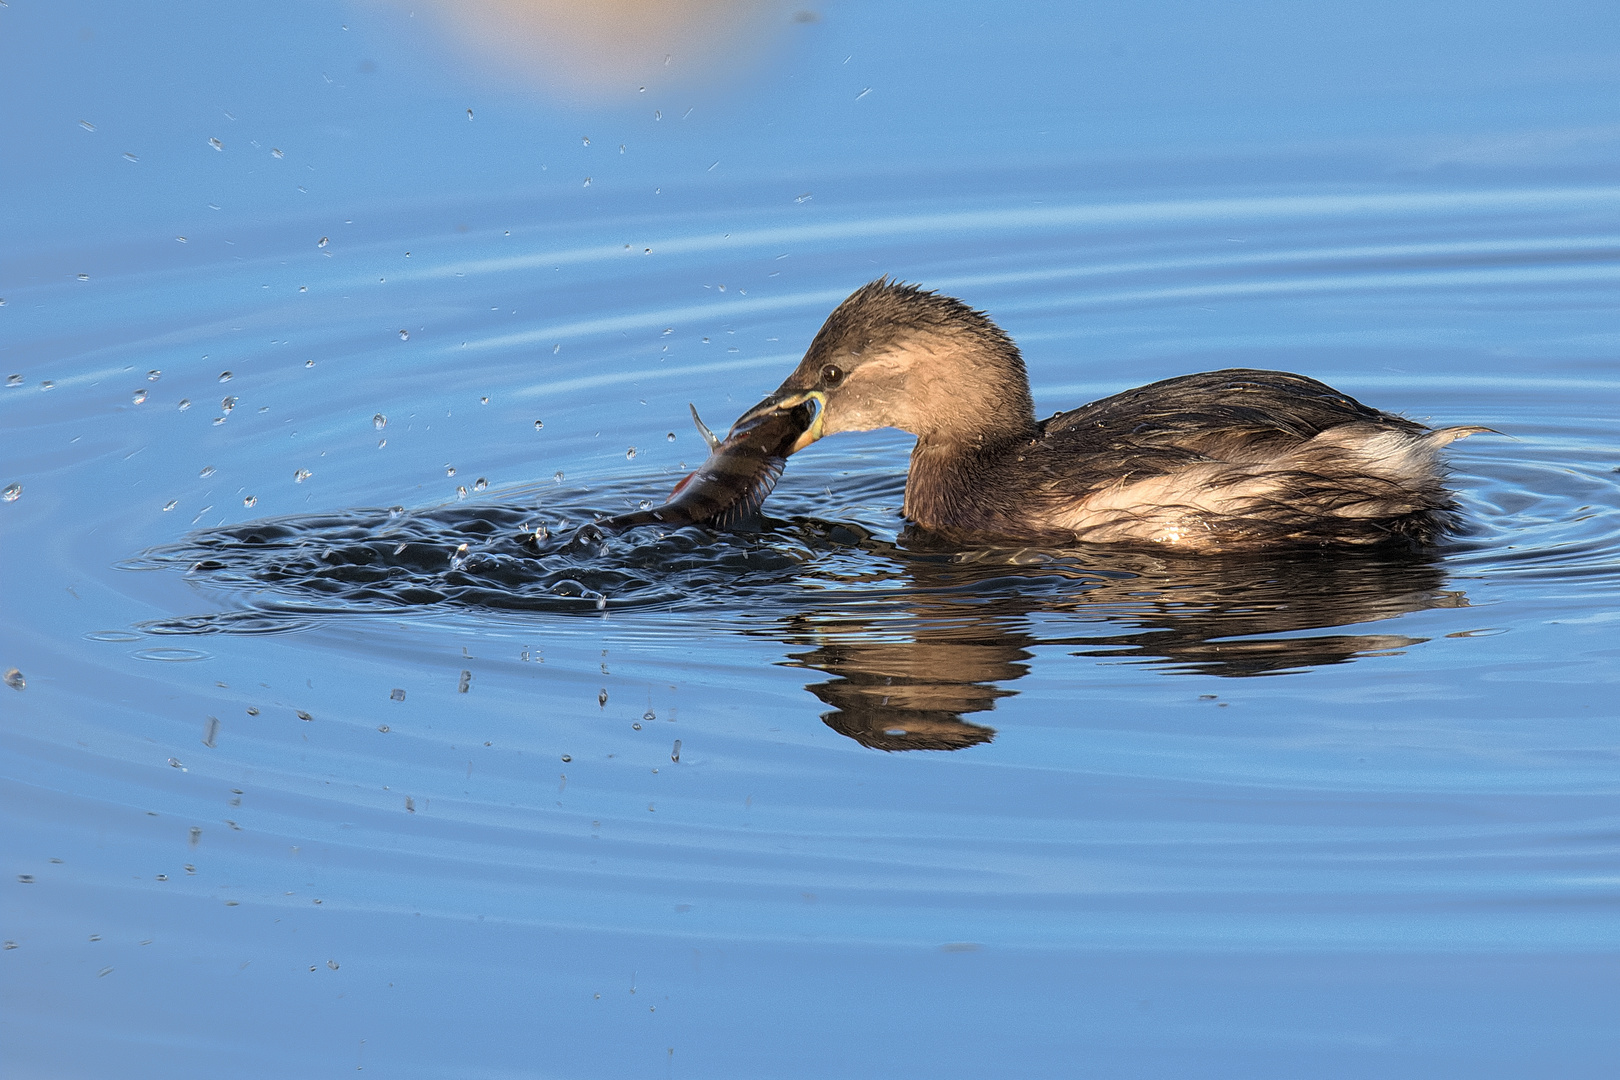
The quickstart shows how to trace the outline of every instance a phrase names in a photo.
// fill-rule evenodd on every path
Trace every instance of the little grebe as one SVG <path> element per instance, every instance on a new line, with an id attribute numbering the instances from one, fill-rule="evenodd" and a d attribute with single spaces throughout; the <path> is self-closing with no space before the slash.
<path id="1" fill-rule="evenodd" d="M 808 429 L 786 451 L 792 453 L 834 432 L 894 427 L 916 435 L 902 511 L 915 525 L 950 538 L 1165 544 L 1186 551 L 1244 550 L 1279 545 L 1429 543 L 1452 526 L 1457 508 L 1445 486 L 1440 450 L 1454 439 L 1491 429 L 1473 426 L 1436 429 L 1368 407 L 1308 377 L 1277 371 L 1230 369 L 1167 379 L 1036 421 L 1023 360 L 1014 342 L 985 315 L 949 297 L 881 278 L 857 290 L 828 317 L 798 367 L 777 390 L 738 421 L 814 401 L 818 411 Z"/>

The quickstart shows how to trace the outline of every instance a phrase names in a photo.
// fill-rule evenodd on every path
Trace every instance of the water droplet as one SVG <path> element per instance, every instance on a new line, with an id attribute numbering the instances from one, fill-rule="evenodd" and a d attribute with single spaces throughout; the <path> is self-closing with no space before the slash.
<path id="1" fill-rule="evenodd" d="M 324 248 L 328 246 L 330 242 L 329 237 L 323 236 L 318 240 L 317 245 L 318 248 Z"/>
<path id="2" fill-rule="evenodd" d="M 680 739 L 674 740 L 672 751 L 670 756 L 672 763 L 678 763 L 680 759 L 680 755 L 682 743 Z"/>
<path id="3" fill-rule="evenodd" d="M 638 731 L 642 730 L 642 725 L 638 722 L 632 724 L 632 729 Z"/>
<path id="4" fill-rule="evenodd" d="M 89 132 L 93 132 L 97 129 L 94 124 L 86 120 L 82 120 L 78 122 L 83 129 Z"/>
<path id="5" fill-rule="evenodd" d="M 582 143 L 585 147 L 590 145 L 590 140 L 588 136 L 582 136 Z"/>
<path id="6" fill-rule="evenodd" d="M 327 960 L 327 967 L 332 970 L 339 970 L 339 964 L 334 960 Z"/>
<path id="7" fill-rule="evenodd" d="M 218 382 L 223 383 L 230 381 L 233 377 L 233 372 L 226 370 L 221 372 L 218 378 Z"/>
<path id="8" fill-rule="evenodd" d="M 644 511 L 651 509 L 652 505 L 652 501 L 647 499 L 639 500 L 638 509 Z"/>
<path id="9" fill-rule="evenodd" d="M 554 473 L 554 482 L 561 483 L 564 479 L 564 472 L 560 470 Z"/>
<path id="10" fill-rule="evenodd" d="M 207 716 L 202 743 L 209 748 L 215 748 L 220 725 L 219 719 L 213 716 Z"/>
<path id="11" fill-rule="evenodd" d="M 466 110 L 468 122 L 473 121 L 474 117 L 474 111 L 470 108 Z"/>
<path id="12" fill-rule="evenodd" d="M 244 496 L 243 505 L 247 508 L 251 508 L 255 506 L 257 502 L 257 495 L 250 495 L 245 497 Z"/>
<path id="13" fill-rule="evenodd" d="M 452 477 L 456 475 L 456 468 L 447 463 L 444 467 L 445 468 L 447 477 Z"/>
<path id="14" fill-rule="evenodd" d="M 211 466 L 206 466 L 200 471 L 199 476 L 201 478 L 206 478 L 214 475 L 216 471 L 215 467 Z"/>
<path id="15" fill-rule="evenodd" d="M 457 692 L 465 694 L 469 692 L 472 678 L 472 673 L 468 670 L 462 670 L 459 677 Z"/>
<path id="16" fill-rule="evenodd" d="M 89 279 L 89 274 L 81 273 L 77 275 L 77 280 L 83 282 L 87 282 Z"/>
<path id="17" fill-rule="evenodd" d="M 162 372 L 158 369 L 151 369 L 147 374 L 148 381 L 158 381 L 161 377 Z"/>
<path id="18" fill-rule="evenodd" d="M 659 121 L 662 119 L 662 115 L 661 110 L 656 110 L 654 115 L 655 121 Z"/>
<path id="19" fill-rule="evenodd" d="M 143 404 L 147 398 L 147 392 L 144 388 L 133 392 L 132 399 L 133 404 L 138 405 Z"/>
<path id="20" fill-rule="evenodd" d="M 637 450 L 633 445 L 626 450 L 626 459 L 633 459 L 637 454 Z"/>
<path id="21" fill-rule="evenodd" d="M 406 690 L 399 688 L 393 688 L 390 693 L 390 700 L 398 702 L 403 702 L 406 698 Z"/>
<path id="22" fill-rule="evenodd" d="M 389 733 L 391 729 L 389 725 L 384 724 L 378 726 L 377 730 L 381 733 Z"/>
<path id="23" fill-rule="evenodd" d="M 285 157 L 284 152 L 278 148 L 272 148 L 271 153 L 274 158 L 281 159 Z"/>
<path id="24" fill-rule="evenodd" d="M 555 343 L 553 351 L 554 355 L 560 353 L 561 346 L 560 343 Z"/>
<path id="25" fill-rule="evenodd" d="M 309 713 L 301 710 L 296 710 L 297 717 L 302 721 L 307 722 L 311 722 L 313 718 Z"/>
<path id="26" fill-rule="evenodd" d="M 379 449 L 386 447 L 388 439 L 384 438 L 379 440 L 377 445 Z"/>
<path id="27" fill-rule="evenodd" d="M 246 708 L 247 715 L 256 716 L 260 715 L 260 710 L 256 707 L 250 706 Z"/>
<path id="28" fill-rule="evenodd" d="M 191 401 L 187 398 L 182 398 L 178 403 L 177 407 L 179 411 L 185 411 L 191 407 Z"/>
<path id="29" fill-rule="evenodd" d="M 234 396 L 227 396 L 222 399 L 221 406 L 222 410 L 227 413 L 231 412 L 236 406 L 239 399 Z"/>
<path id="30" fill-rule="evenodd" d="M 13 667 L 8 669 L 4 675 L 4 681 L 6 685 L 14 690 L 21 691 L 26 688 L 26 679 L 19 669 Z"/>
<path id="31" fill-rule="evenodd" d="M 463 485 L 458 485 L 456 490 L 458 499 L 465 499 L 468 494 L 467 488 Z"/>
<path id="32" fill-rule="evenodd" d="M 125 160 L 133 163 L 137 163 L 139 159 L 134 153 L 125 152 L 122 156 Z"/>
<path id="33" fill-rule="evenodd" d="M 19 499 L 23 489 L 22 483 L 15 482 L 6 486 L 0 493 L 0 500 L 7 502 L 14 502 Z"/>
<path id="34" fill-rule="evenodd" d="M 55 383 L 51 380 L 42 380 L 40 384 L 40 389 L 43 391 L 49 391 L 55 388 Z"/>
<path id="35" fill-rule="evenodd" d="M 294 483 L 302 483 L 313 475 L 309 470 L 300 468 L 294 471 Z"/>
<path id="36" fill-rule="evenodd" d="M 535 430 L 539 431 L 543 429 L 543 421 L 539 420 L 535 420 L 533 425 Z"/>
<path id="37" fill-rule="evenodd" d="M 165 512 L 169 512 L 176 508 L 179 500 L 171 500 L 161 508 Z"/>
<path id="38" fill-rule="evenodd" d="M 599 707 L 605 707 L 609 695 L 605 688 L 604 688 L 599 691 L 598 699 Z"/>
<path id="39" fill-rule="evenodd" d="M 7 376 L 6 387 L 17 387 L 23 385 L 24 381 L 24 376 L 20 374 L 12 374 Z"/>
<path id="40" fill-rule="evenodd" d="M 584 179 L 582 186 L 586 187 L 591 186 L 592 180 L 590 177 Z"/>
<path id="41" fill-rule="evenodd" d="M 409 341 L 409 333 L 407 329 L 400 329 L 398 332 L 399 339 L 402 341 Z"/>
<path id="42" fill-rule="evenodd" d="M 179 769 L 184 769 L 183 764 L 177 759 L 173 757 L 170 757 L 166 760 L 171 767 Z"/>
<path id="43" fill-rule="evenodd" d="M 653 710 L 649 709 L 643 715 L 642 719 L 646 721 L 652 721 L 656 719 L 656 715 Z"/>
<path id="44" fill-rule="evenodd" d="M 481 491 L 486 490 L 488 486 L 488 482 L 486 478 L 480 477 L 475 482 L 473 486 L 473 491 Z"/>
<path id="45" fill-rule="evenodd" d="M 416 808 L 412 797 L 406 796 L 404 800 L 405 809 L 409 812 L 414 813 Z"/>
<path id="46" fill-rule="evenodd" d="M 223 144 L 221 140 L 212 137 L 208 139 L 209 145 L 217 151 L 223 151 Z"/>
<path id="47" fill-rule="evenodd" d="M 379 431 L 385 428 L 387 424 L 387 419 L 385 415 L 379 412 L 373 415 L 372 421 L 374 428 Z"/>

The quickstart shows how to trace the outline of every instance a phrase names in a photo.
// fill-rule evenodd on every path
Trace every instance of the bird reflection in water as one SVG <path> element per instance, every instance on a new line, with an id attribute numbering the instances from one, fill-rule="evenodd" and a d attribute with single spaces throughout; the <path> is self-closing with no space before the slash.
<path id="1" fill-rule="evenodd" d="M 787 643 L 787 663 L 829 675 L 806 688 L 833 709 L 822 717 L 834 730 L 877 749 L 961 749 L 993 740 L 995 729 L 979 721 L 1030 669 L 1038 650 L 1115 663 L 1155 665 L 1168 673 L 1234 677 L 1279 674 L 1401 651 L 1426 639 L 1390 633 L 1317 632 L 1373 624 L 1427 609 L 1468 606 L 1464 594 L 1447 588 L 1437 554 L 1345 549 L 1179 557 L 1100 546 L 1065 551 L 949 550 L 909 532 L 896 544 L 877 539 L 858 524 L 810 518 L 765 521 L 763 533 L 626 532 L 580 547 L 568 539 L 536 551 L 532 508 L 457 505 L 414 514 L 365 511 L 255 522 L 201 532 L 122 564 L 131 569 L 171 569 L 252 593 L 249 606 L 142 623 L 148 634 L 261 633 L 302 630 L 320 618 L 447 607 L 535 615 L 599 614 L 609 590 L 625 612 L 636 599 L 664 609 L 679 595 L 689 604 L 749 609 L 750 621 L 739 630 Z M 590 519 L 584 506 L 553 511 L 573 521 Z M 472 544 L 482 549 L 470 556 L 445 559 Z"/>
<path id="2" fill-rule="evenodd" d="M 834 709 L 821 717 L 831 728 L 872 748 L 887 750 L 955 750 L 991 741 L 996 729 L 963 717 L 992 710 L 997 700 L 1017 693 L 1005 685 L 1026 675 L 1036 647 L 1070 647 L 1074 656 L 1163 666 L 1173 673 L 1238 677 L 1280 674 L 1398 652 L 1428 639 L 1392 634 L 1310 634 L 1305 631 L 1372 623 L 1431 608 L 1468 606 L 1464 593 L 1443 588 L 1444 576 L 1431 556 L 1353 551 L 1284 552 L 1242 557 L 1164 558 L 1151 553 L 1108 551 L 1062 556 L 986 552 L 976 556 L 932 552 L 919 540 L 906 557 L 901 600 L 885 603 L 869 622 L 853 616 L 847 604 L 825 612 L 806 610 L 787 619 L 776 633 L 791 645 L 813 646 L 790 655 L 788 662 L 833 676 L 805 688 Z M 1077 622 L 1094 628 L 1090 633 L 1062 633 Z"/>

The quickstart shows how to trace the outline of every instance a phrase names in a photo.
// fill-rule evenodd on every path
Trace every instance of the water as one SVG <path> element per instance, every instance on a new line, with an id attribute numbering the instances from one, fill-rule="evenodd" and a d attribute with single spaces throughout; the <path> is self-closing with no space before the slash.
<path id="1" fill-rule="evenodd" d="M 686 179 L 569 181 L 528 195 L 429 196 L 316 226 L 281 211 L 174 251 L 78 243 L 111 266 L 7 282 L 0 415 L 3 551 L 3 1020 L 13 1068 L 50 1075 L 729 1076 L 1604 1076 L 1616 1051 L 1616 665 L 1620 594 L 1620 341 L 1614 323 L 1620 193 L 1597 172 L 1332 173 L 1259 151 L 1199 174 L 1157 166 L 1111 181 L 1031 168 L 895 168 L 878 189 L 827 174 L 710 181 L 707 136 Z M 1041 415 L 1161 377 L 1224 366 L 1285 367 L 1426 423 L 1492 426 L 1448 451 L 1467 526 L 1432 553 L 1288 553 L 1197 560 L 1118 550 L 949 549 L 907 533 L 898 517 L 909 438 L 892 432 L 836 436 L 794 457 L 753 528 L 647 530 L 579 543 L 576 526 L 660 499 L 708 453 L 686 405 L 720 427 L 779 383 L 833 304 L 880 272 L 948 291 L 991 313 L 1023 346 Z M 880 106 L 894 89 L 849 72 L 838 101 Z M 589 154 L 625 142 L 602 121 Z"/>

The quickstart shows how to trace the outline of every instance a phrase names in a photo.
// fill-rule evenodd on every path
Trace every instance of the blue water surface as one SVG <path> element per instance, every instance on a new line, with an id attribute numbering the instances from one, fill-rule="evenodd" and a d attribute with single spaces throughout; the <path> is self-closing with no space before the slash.
<path id="1" fill-rule="evenodd" d="M 1600 4 L 782 5 L 691 1 L 625 23 L 612 5 L 469 5 L 12 2 L 0 9 L 0 376 L 0 871 L 0 1037 L 6 1076 L 793 1077 L 1611 1076 L 1620 1047 L 1620 325 L 1620 9 Z M 586 520 L 656 502 L 707 453 L 686 404 L 720 428 L 782 380 L 836 302 L 880 273 L 951 292 L 986 310 L 1021 343 L 1042 415 L 1155 379 L 1230 365 L 1293 369 L 1415 420 L 1496 428 L 1449 451 L 1466 526 L 1439 550 L 1190 558 L 1129 550 L 943 549 L 908 538 L 900 518 L 908 435 L 839 435 L 794 457 L 757 530 L 643 530 L 584 547 L 558 542 Z"/>

